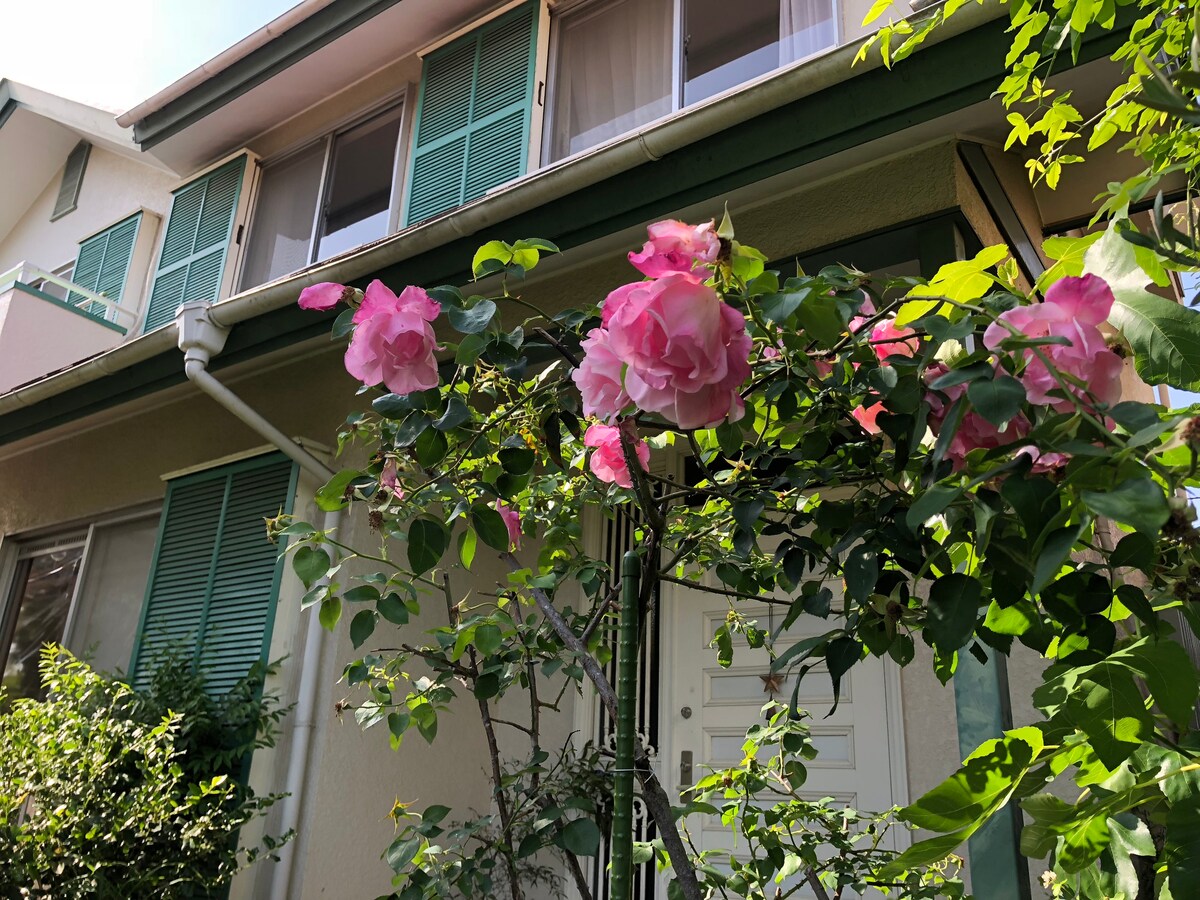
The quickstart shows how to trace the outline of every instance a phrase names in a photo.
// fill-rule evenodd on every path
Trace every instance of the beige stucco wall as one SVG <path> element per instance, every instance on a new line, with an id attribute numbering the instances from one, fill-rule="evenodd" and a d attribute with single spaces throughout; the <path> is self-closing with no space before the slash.
<path id="1" fill-rule="evenodd" d="M 145 226 L 154 228 L 157 248 L 157 227 L 169 212 L 172 190 L 180 183 L 174 176 L 95 146 L 91 150 L 75 210 L 54 222 L 50 221 L 61 179 L 61 169 L 10 232 L 0 240 L 0 272 L 24 261 L 48 271 L 75 260 L 79 242 L 133 214 L 141 208 L 156 213 L 159 219 L 147 218 Z M 141 290 L 145 283 L 147 271 L 130 272 L 128 283 Z M 139 305 L 140 297 L 127 292 L 125 299 L 126 305 Z M 143 259 L 139 265 L 148 269 L 151 260 Z"/>

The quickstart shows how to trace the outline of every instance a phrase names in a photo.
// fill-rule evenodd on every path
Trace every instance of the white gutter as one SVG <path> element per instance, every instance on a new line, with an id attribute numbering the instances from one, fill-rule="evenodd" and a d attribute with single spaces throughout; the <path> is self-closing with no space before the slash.
<path id="1" fill-rule="evenodd" d="M 281 810 L 280 833 L 295 832 L 295 837 L 279 850 L 279 860 L 273 872 L 271 900 L 287 900 L 296 864 L 295 846 L 300 839 L 299 830 L 305 800 L 308 762 L 313 744 L 318 691 L 326 654 L 332 635 L 319 624 L 315 609 L 308 619 L 288 760 Z M 268 421 L 207 371 L 208 361 L 222 350 L 230 329 L 215 324 L 208 315 L 209 304 L 193 302 L 182 305 L 176 318 L 179 349 L 183 351 L 185 373 L 191 382 L 324 484 L 335 476 L 332 471 Z M 324 532 L 335 531 L 341 524 L 341 514 L 341 510 L 326 512 L 322 525 Z M 327 575 L 321 583 L 329 583 Z"/>
<path id="2" fill-rule="evenodd" d="M 449 242 L 484 231 L 502 221 L 636 167 L 781 106 L 848 80 L 858 42 L 837 48 L 668 117 L 635 132 L 548 167 L 496 189 L 476 201 L 298 273 L 252 289 L 211 306 L 209 313 L 214 323 L 228 327 L 294 303 L 303 287 L 322 282 L 351 282 L 400 261 L 413 258 Z M 161 353 L 175 343 L 174 325 L 168 325 L 64 371 L 0 396 L 0 415 L 32 405 Z M 997 0 L 962 8 L 949 22 L 934 31 L 925 44 L 940 43 L 1006 14 Z M 866 72 L 882 65 L 874 55 L 855 69 Z"/>
<path id="3" fill-rule="evenodd" d="M 116 117 L 116 121 L 122 128 L 128 128 L 147 116 L 156 112 L 204 82 L 242 59 L 323 8 L 331 4 L 335 0 L 303 0 L 301 2 L 264 26 L 241 40 L 133 108 Z"/>

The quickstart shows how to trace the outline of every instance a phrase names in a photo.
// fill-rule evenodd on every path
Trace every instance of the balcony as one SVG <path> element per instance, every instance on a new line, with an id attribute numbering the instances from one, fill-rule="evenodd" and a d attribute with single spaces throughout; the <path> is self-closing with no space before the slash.
<path id="1" fill-rule="evenodd" d="M 0 276 L 0 393 L 41 377 L 116 346 L 136 323 L 136 311 L 51 273 L 26 263 L 21 263 Z"/>

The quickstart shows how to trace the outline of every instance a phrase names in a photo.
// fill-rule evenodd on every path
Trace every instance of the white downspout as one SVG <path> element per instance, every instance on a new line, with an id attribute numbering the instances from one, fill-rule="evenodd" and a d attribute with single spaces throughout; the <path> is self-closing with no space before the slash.
<path id="1" fill-rule="evenodd" d="M 208 314 L 209 304 L 200 302 L 183 304 L 177 313 L 178 343 L 185 356 L 184 368 L 186 377 L 202 391 L 323 483 L 335 476 L 332 470 L 273 425 L 206 370 L 210 359 L 222 350 L 230 329 L 215 323 Z M 309 617 L 305 639 L 283 798 L 281 802 L 280 833 L 299 829 L 303 810 L 308 761 L 314 737 L 315 717 L 318 689 L 327 648 L 332 637 L 316 620 L 315 613 Z M 280 849 L 271 884 L 271 900 L 288 900 L 291 882 L 295 869 L 297 836 Z M 321 529 L 332 532 L 341 524 L 341 510 L 325 513 Z"/>

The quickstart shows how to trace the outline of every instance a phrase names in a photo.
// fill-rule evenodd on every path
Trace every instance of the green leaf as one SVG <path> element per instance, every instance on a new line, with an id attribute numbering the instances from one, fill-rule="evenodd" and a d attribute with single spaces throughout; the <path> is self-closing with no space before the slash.
<path id="1" fill-rule="evenodd" d="M 876 553 L 864 545 L 859 545 L 848 553 L 843 566 L 843 575 L 846 587 L 846 594 L 850 599 L 860 603 L 865 602 L 874 589 L 878 576 L 878 559 Z"/>
<path id="2" fill-rule="evenodd" d="M 425 429 L 418 437 L 415 444 L 414 451 L 418 460 L 423 466 L 431 468 L 435 466 L 444 459 L 448 451 L 448 441 L 444 433 L 435 427 Z"/>
<path id="3" fill-rule="evenodd" d="M 558 838 L 558 843 L 567 851 L 577 856 L 594 856 L 598 851 L 601 839 L 601 831 L 594 821 L 584 818 L 571 820 L 563 829 Z"/>
<path id="4" fill-rule="evenodd" d="M 318 616 L 320 624 L 328 631 L 333 631 L 341 617 L 342 608 L 342 604 L 339 598 L 332 596 L 328 596 L 320 602 Z"/>
<path id="5" fill-rule="evenodd" d="M 763 296 L 758 301 L 760 312 L 764 320 L 770 323 L 779 324 L 786 322 L 800 306 L 805 297 L 812 291 L 808 288 L 804 288 L 798 291 L 776 293 Z"/>
<path id="6" fill-rule="evenodd" d="M 353 317 L 357 310 L 354 308 L 347 308 L 339 313 L 334 322 L 331 329 L 331 340 L 337 340 L 349 334 L 354 330 Z"/>
<path id="7" fill-rule="evenodd" d="M 449 321 L 453 328 L 464 334 L 476 334 L 483 331 L 491 322 L 497 310 L 496 304 L 492 300 L 482 299 L 469 309 L 460 309 L 451 307 L 448 312 Z"/>
<path id="8" fill-rule="evenodd" d="M 502 517 L 494 508 L 481 503 L 477 503 L 472 506 L 470 513 L 472 524 L 479 537 L 490 547 L 501 552 L 507 552 L 510 548 L 510 542 L 507 528 Z"/>
<path id="9" fill-rule="evenodd" d="M 386 861 L 393 871 L 401 873 L 406 869 L 416 856 L 421 844 L 422 838 L 419 836 L 407 837 L 402 833 L 400 837 L 396 838 L 388 848 L 385 854 Z"/>
<path id="10" fill-rule="evenodd" d="M 331 563 L 329 555 L 325 550 L 308 545 L 303 545 L 296 550 L 293 559 L 293 569 L 304 584 L 306 588 L 310 588 L 327 573 Z"/>
<path id="11" fill-rule="evenodd" d="M 361 470 L 346 469 L 338 472 L 328 483 L 324 485 L 316 492 L 315 497 L 318 507 L 325 511 L 333 511 L 345 508 L 349 502 L 345 497 L 346 491 L 351 482 L 362 474 Z"/>
<path id="12" fill-rule="evenodd" d="M 376 609 L 383 618 L 396 625 L 407 625 L 410 615 L 408 608 L 401 599 L 399 595 L 393 592 L 382 597 L 377 601 Z"/>
<path id="13" fill-rule="evenodd" d="M 826 294 L 816 294 L 810 293 L 803 301 L 797 311 L 797 319 L 801 328 L 822 347 L 832 347 L 839 341 L 846 327 L 836 297 Z"/>
<path id="14" fill-rule="evenodd" d="M 525 448 L 503 448 L 498 453 L 499 460 L 504 470 L 513 475 L 523 475 L 529 472 L 532 468 L 536 459 L 535 451 Z"/>
<path id="15" fill-rule="evenodd" d="M 1116 300 L 1108 320 L 1121 331 L 1133 350 L 1135 368 L 1139 376 L 1150 385 L 1164 383 L 1183 390 L 1200 391 L 1200 312 L 1151 293 L 1145 289 L 1150 278 L 1137 263 L 1134 245 L 1117 234 L 1116 219 L 1102 237 L 1085 254 L 1085 271 L 1103 277 L 1112 289 Z"/>
<path id="16" fill-rule="evenodd" d="M 1127 479 L 1111 491 L 1083 491 L 1081 496 L 1084 503 L 1092 512 L 1130 526 L 1151 539 L 1155 539 L 1170 516 L 1169 506 L 1162 488 L 1147 476 Z"/>
<path id="17" fill-rule="evenodd" d="M 423 574 L 433 568 L 439 562 L 449 543 L 449 532 L 443 523 L 430 517 L 423 517 L 416 518 L 410 525 L 408 536 L 408 558 L 411 569 L 418 575 Z"/>
<path id="18" fill-rule="evenodd" d="M 512 248 L 504 242 L 497 240 L 492 240 L 481 246 L 474 255 L 472 263 L 472 270 L 477 276 L 485 267 L 485 262 L 494 261 L 507 266 L 513 259 Z"/>
<path id="19" fill-rule="evenodd" d="M 830 643 L 826 651 L 826 661 L 827 669 L 831 679 L 834 702 L 826 716 L 831 716 L 836 711 L 840 697 L 840 689 L 842 676 L 855 664 L 862 658 L 863 644 L 851 637 L 840 637 Z"/>
<path id="20" fill-rule="evenodd" d="M 474 634 L 474 643 L 479 652 L 485 656 L 493 654 L 502 646 L 503 640 L 500 628 L 493 624 L 485 623 L 476 627 Z"/>
<path id="21" fill-rule="evenodd" d="M 447 406 L 441 417 L 433 423 L 434 427 L 440 431 L 448 431 L 459 426 L 470 419 L 472 413 L 461 398 L 457 396 L 451 396 L 447 402 Z"/>
<path id="22" fill-rule="evenodd" d="M 1060 571 L 1083 531 L 1084 523 L 1055 530 L 1046 537 L 1036 564 L 1033 581 L 1028 592 L 1035 596 L 1041 592 L 1044 587 L 1056 579 Z"/>
<path id="23" fill-rule="evenodd" d="M 464 568 L 469 570 L 473 562 L 475 556 L 477 545 L 477 538 L 476 533 L 473 528 L 467 527 L 459 537 L 459 552 L 460 560 Z"/>
<path id="24" fill-rule="evenodd" d="M 906 515 L 906 521 L 910 529 L 916 530 L 927 520 L 943 512 L 946 508 L 963 494 L 963 488 L 956 486 L 938 483 L 932 486 L 917 497 Z"/>
<path id="25" fill-rule="evenodd" d="M 1135 532 L 1126 535 L 1119 541 L 1109 558 L 1109 563 L 1115 568 L 1129 567 L 1138 569 L 1147 574 L 1151 574 L 1157 557 L 1156 547 L 1153 539 L 1140 532 Z"/>
<path id="26" fill-rule="evenodd" d="M 377 614 L 374 610 L 362 609 L 351 619 L 350 635 L 353 646 L 357 649 L 370 637 L 375 628 Z"/>
<path id="27" fill-rule="evenodd" d="M 1002 427 L 1018 414 L 1026 398 L 1025 388 L 1018 380 L 1006 375 L 999 375 L 995 378 L 988 380 L 983 379 L 972 381 L 969 385 L 967 391 L 968 398 L 976 411 L 995 426 Z"/>
<path id="28" fill-rule="evenodd" d="M 1200 896 L 1200 798 L 1193 796 L 1171 805 L 1166 818 L 1166 841 L 1164 849 L 1167 865 L 1167 873 L 1171 896 L 1177 900 L 1184 898 Z"/>
<path id="29" fill-rule="evenodd" d="M 1042 732 L 1033 726 L 1005 732 L 1003 737 L 986 742 L 970 755 L 958 771 L 909 806 L 899 810 L 898 817 L 916 826 L 945 834 L 937 843 L 921 842 L 891 863 L 884 871 L 895 871 L 921 858 L 927 863 L 942 858 L 972 834 L 999 809 L 1007 803 L 1017 786 L 1038 758 L 1044 745 Z M 928 857 L 931 852 L 940 852 L 941 856 Z"/>
<path id="30" fill-rule="evenodd" d="M 974 633 L 983 588 L 976 579 L 966 575 L 957 573 L 944 576 L 933 583 L 930 589 L 926 630 L 934 646 L 943 652 L 958 650 L 967 644 Z"/>
<path id="31" fill-rule="evenodd" d="M 1153 722 L 1144 700 L 1128 670 L 1113 664 L 1101 664 L 1093 668 L 1089 677 L 1080 680 L 1063 708 L 1067 718 L 1088 736 L 1101 762 L 1110 769 L 1120 765 L 1147 739 L 1153 730 Z"/>

